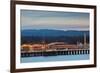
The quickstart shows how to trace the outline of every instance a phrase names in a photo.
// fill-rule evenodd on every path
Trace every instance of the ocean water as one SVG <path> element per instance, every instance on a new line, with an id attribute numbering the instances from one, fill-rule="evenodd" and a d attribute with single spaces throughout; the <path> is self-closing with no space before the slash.
<path id="1" fill-rule="evenodd" d="M 58 61 L 67 61 L 80 60 L 88 60 L 89 58 L 89 54 L 84 54 L 82 55 L 66 55 L 52 56 L 47 56 L 33 57 L 27 57 L 21 58 L 21 63 L 25 63 L 36 62 L 45 62 Z"/>

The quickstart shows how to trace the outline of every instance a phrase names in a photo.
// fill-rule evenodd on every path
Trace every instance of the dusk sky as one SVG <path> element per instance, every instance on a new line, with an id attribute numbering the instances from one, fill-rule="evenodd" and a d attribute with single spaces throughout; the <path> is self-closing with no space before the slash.
<path id="1" fill-rule="evenodd" d="M 89 30 L 89 23 L 90 25 L 89 20 L 89 13 L 85 13 L 73 12 L 67 12 L 53 11 L 46 11 L 32 10 L 21 10 L 21 28 L 22 30 L 27 29 L 49 29 L 64 30 Z"/>

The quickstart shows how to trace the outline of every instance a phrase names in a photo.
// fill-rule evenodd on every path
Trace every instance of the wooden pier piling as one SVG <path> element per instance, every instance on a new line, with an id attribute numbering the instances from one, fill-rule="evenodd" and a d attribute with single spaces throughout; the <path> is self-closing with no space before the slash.
<path id="1" fill-rule="evenodd" d="M 48 51 L 34 52 L 23 52 L 21 53 L 21 57 L 31 57 L 44 56 L 51 56 L 64 55 L 76 55 L 89 54 L 90 52 L 90 50 L 88 49 L 80 49 L 78 50 L 64 50 L 60 51 L 62 50 L 58 51 Z"/>

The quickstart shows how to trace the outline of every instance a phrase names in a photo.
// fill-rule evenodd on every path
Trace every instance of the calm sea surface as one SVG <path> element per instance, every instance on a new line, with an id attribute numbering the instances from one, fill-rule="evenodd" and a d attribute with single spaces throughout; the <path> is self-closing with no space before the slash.
<path id="1" fill-rule="evenodd" d="M 34 62 L 44 62 L 57 61 L 67 61 L 71 60 L 69 61 L 74 60 L 88 60 L 89 58 L 89 54 L 85 54 L 83 55 L 68 55 L 54 56 L 48 56 L 34 57 L 27 57 L 21 58 L 21 63 L 25 63 Z"/>

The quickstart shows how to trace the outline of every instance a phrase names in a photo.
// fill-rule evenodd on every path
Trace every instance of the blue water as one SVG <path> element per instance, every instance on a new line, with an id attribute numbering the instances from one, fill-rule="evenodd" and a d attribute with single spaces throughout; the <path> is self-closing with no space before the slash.
<path id="1" fill-rule="evenodd" d="M 36 62 L 45 62 L 58 61 L 67 61 L 80 60 L 88 60 L 89 58 L 89 54 L 85 54 L 83 55 L 67 55 L 53 56 L 48 56 L 44 57 L 46 56 L 36 57 L 27 57 L 21 58 L 21 63 L 25 63 Z"/>

